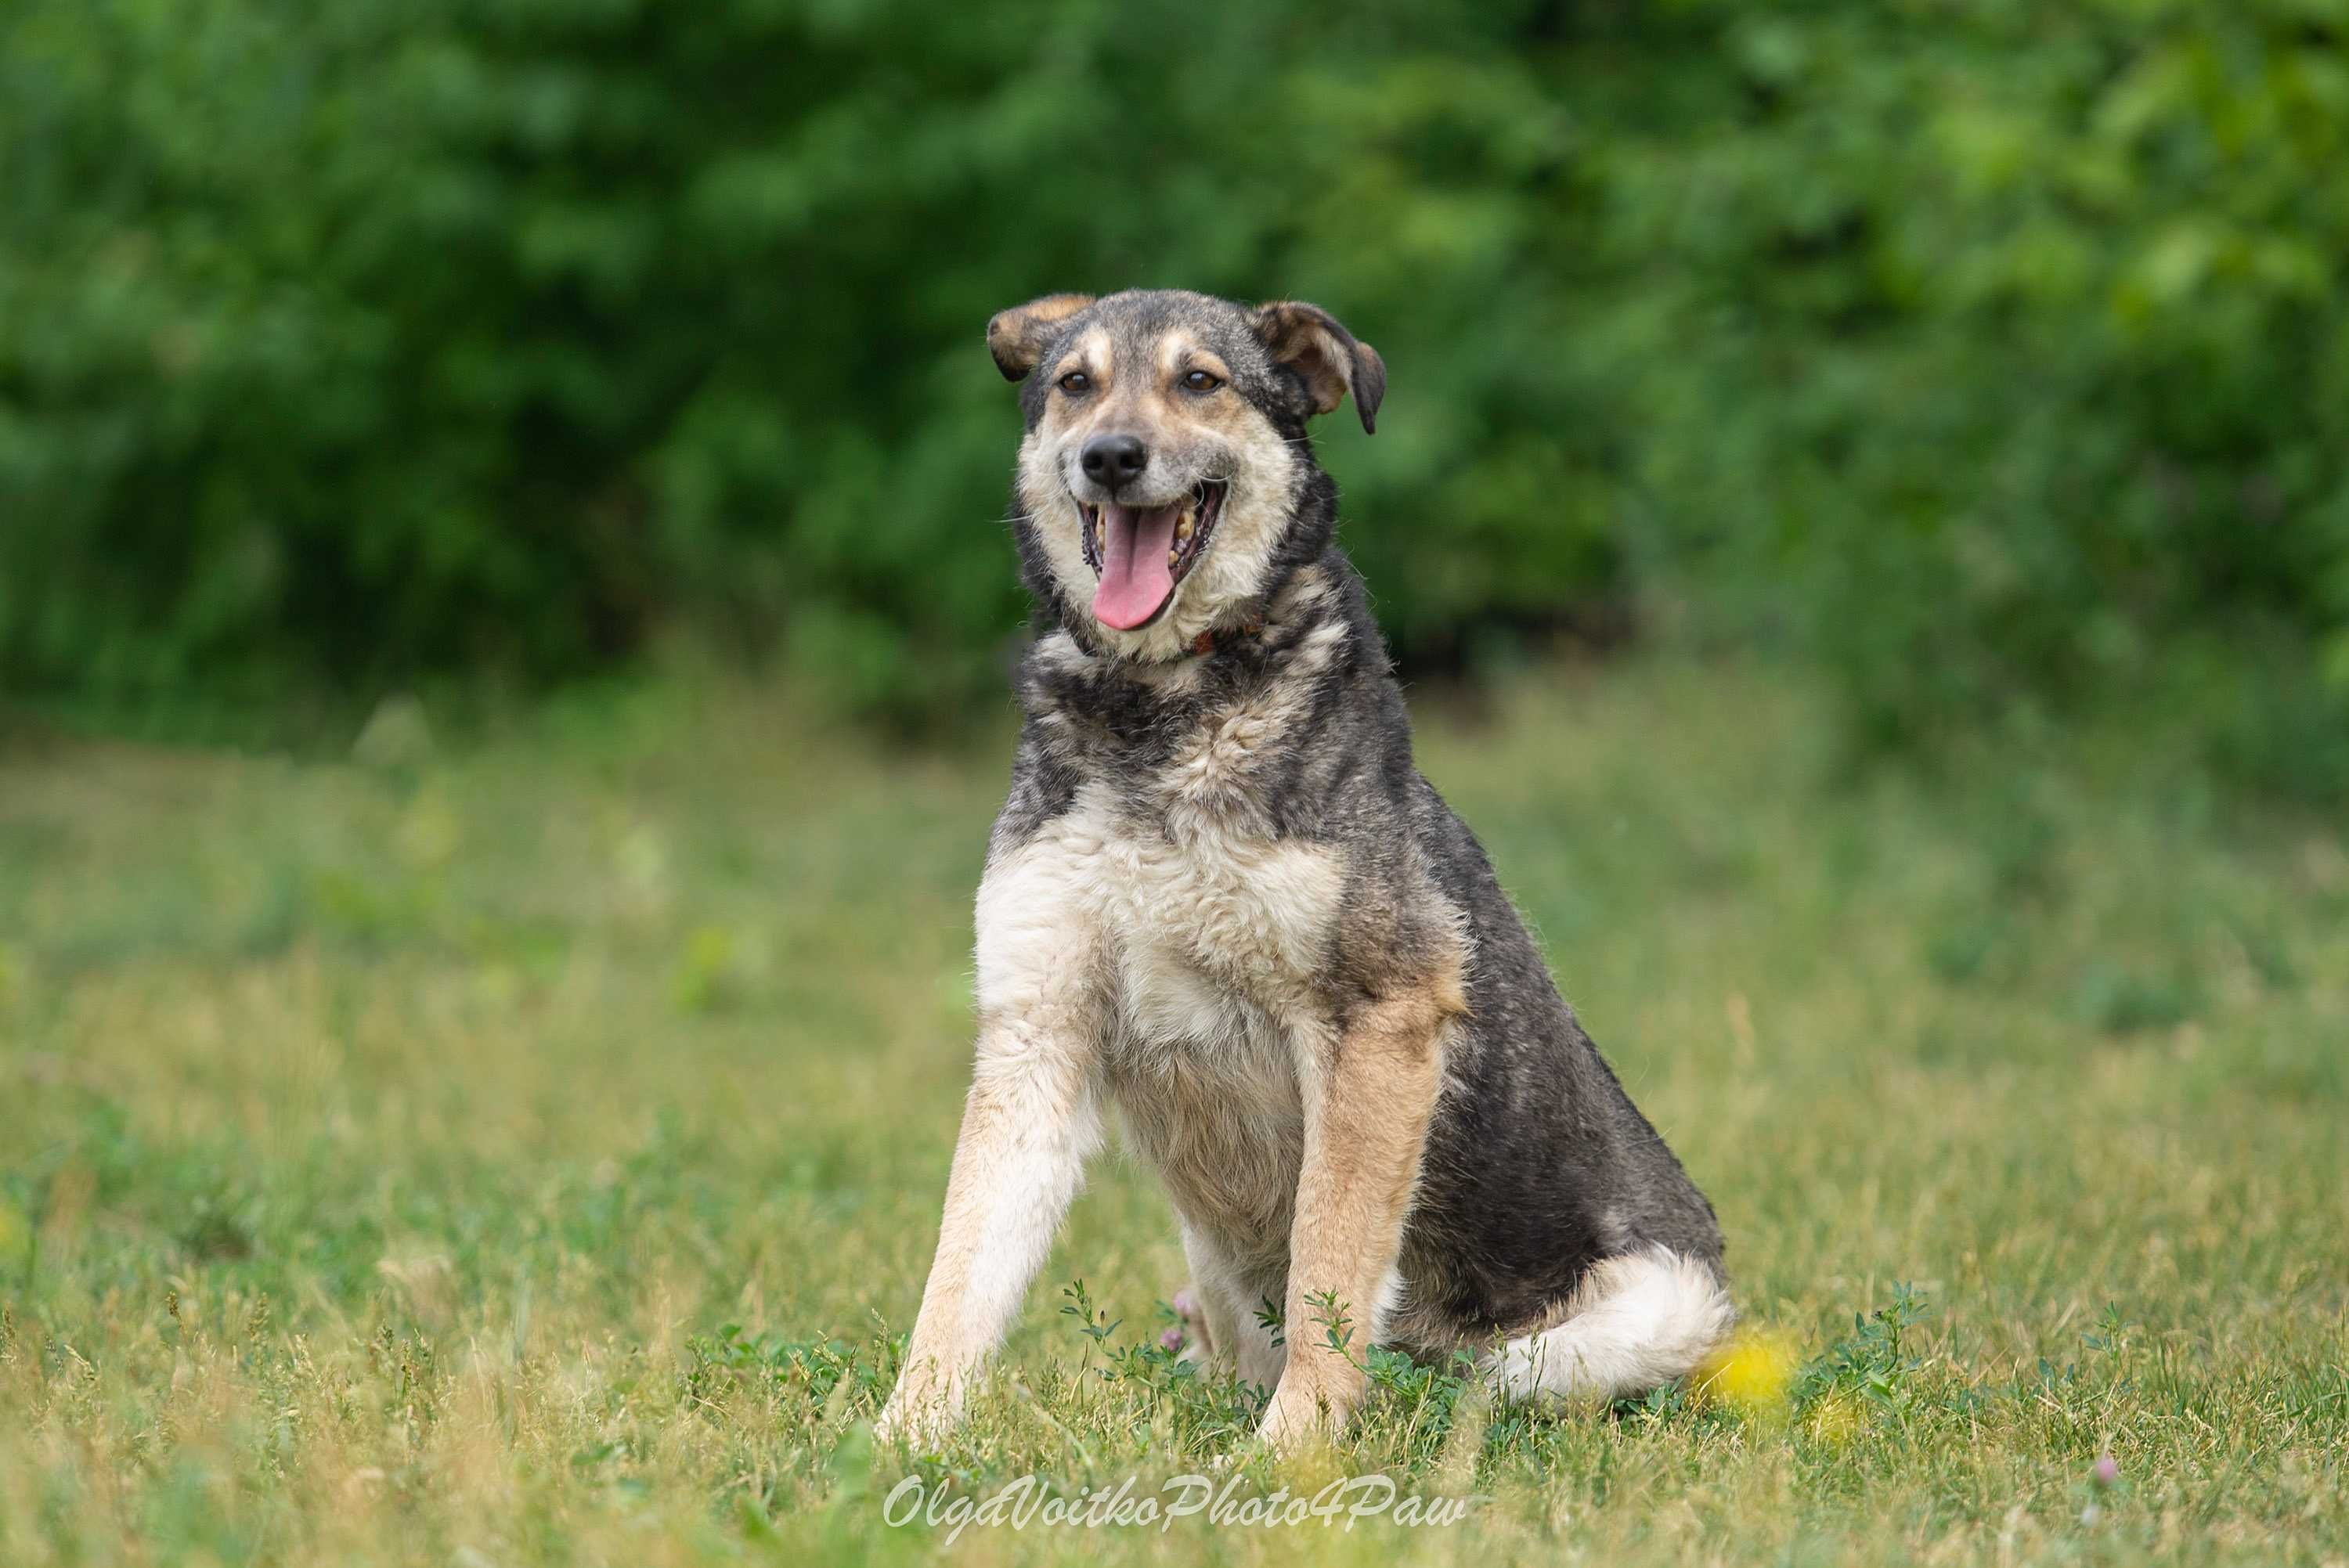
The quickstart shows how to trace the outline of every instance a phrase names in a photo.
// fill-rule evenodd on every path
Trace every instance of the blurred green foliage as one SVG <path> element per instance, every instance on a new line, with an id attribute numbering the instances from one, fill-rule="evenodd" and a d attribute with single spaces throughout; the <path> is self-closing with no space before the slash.
<path id="1" fill-rule="evenodd" d="M 1406 658 L 1474 660 L 1509 629 L 1568 619 L 1612 629 L 1642 603 L 1685 603 L 1706 628 L 1818 654 L 1844 676 L 1865 734 L 1889 741 L 2115 691 L 2225 717 L 2208 732 L 2251 772 L 2323 791 L 2349 775 L 2349 0 L 1825 0 L 1758 7 L 1715 0 L 901 4 L 860 0 L 13 0 L 0 42 L 0 688 L 102 703 L 375 691 L 453 669 L 557 676 L 611 662 L 665 627 L 816 662 L 853 706 L 917 718 L 985 690 L 1023 612 L 1000 520 L 1017 416 L 978 346 L 988 314 L 1039 292 L 1156 284 L 1317 299 L 1381 348 L 1394 379 L 1378 438 L 1324 438 L 1349 495 L 1346 531 Z"/>

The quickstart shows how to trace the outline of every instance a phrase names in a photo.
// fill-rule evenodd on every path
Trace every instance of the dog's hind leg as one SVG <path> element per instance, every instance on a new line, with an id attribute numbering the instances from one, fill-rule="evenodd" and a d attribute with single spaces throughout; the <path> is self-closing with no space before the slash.
<path id="1" fill-rule="evenodd" d="M 1187 1223 L 1180 1228 L 1191 1282 L 1177 1296 L 1175 1305 L 1183 1315 L 1186 1340 L 1185 1357 L 1202 1362 L 1230 1361 L 1237 1348 L 1236 1326 L 1220 1274 L 1223 1261 L 1214 1243 Z"/>
<path id="2" fill-rule="evenodd" d="M 1708 1264 L 1660 1245 L 1605 1259 L 1591 1269 L 1568 1302 L 1566 1319 L 1548 1329 L 1507 1343 L 1494 1367 L 1504 1397 L 1517 1400 L 1543 1398 L 1602 1400 L 1640 1394 L 1692 1372 L 1726 1336 L 1735 1314 L 1723 1282 Z"/>
<path id="3" fill-rule="evenodd" d="M 1284 1351 L 1258 1317 L 1265 1299 L 1279 1291 L 1277 1281 L 1268 1287 L 1209 1231 L 1185 1222 L 1181 1230 L 1204 1346 L 1195 1349 L 1194 1357 L 1232 1370 L 1240 1380 L 1270 1390 L 1278 1380 L 1285 1360 Z"/>

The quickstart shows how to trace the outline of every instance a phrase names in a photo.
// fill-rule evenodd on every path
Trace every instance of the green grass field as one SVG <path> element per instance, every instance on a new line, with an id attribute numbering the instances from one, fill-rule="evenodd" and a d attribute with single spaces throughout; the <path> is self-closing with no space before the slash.
<path id="1" fill-rule="evenodd" d="M 947 1532 L 884 1523 L 885 1499 L 909 1465 L 868 1436 L 926 1267 L 967 1066 L 968 911 L 1010 731 L 948 758 L 845 740 L 776 694 L 688 680 L 582 697 L 428 758 L 303 762 L 14 737 L 0 769 L 0 1563 L 677 1563 L 926 1559 Z M 1807 1366 L 1783 1405 L 1674 1389 L 1640 1408 L 1537 1417 L 1493 1408 L 1461 1380 L 1395 1369 L 1345 1448 L 1281 1474 L 1245 1444 L 1248 1394 L 1181 1375 L 1153 1352 L 1181 1256 L 1151 1178 L 1123 1157 L 1101 1164 L 965 1434 L 914 1471 L 951 1498 L 1035 1473 L 1064 1494 L 1197 1471 L 1246 1496 L 1382 1471 L 1406 1491 L 1486 1498 L 1451 1527 L 968 1528 L 951 1550 L 965 1562 L 1292 1561 L 2342 1563 L 2349 1545 L 2349 842 L 2333 826 L 2232 803 L 2151 742 L 2106 733 L 2037 757 L 1971 749 L 1930 777 L 1846 767 L 1820 707 L 1793 677 L 1664 660 L 1527 677 L 1475 712 L 1421 703 L 1423 763 L 1487 843 L 1595 1036 L 1719 1208 L 1748 1322 L 1792 1340 Z M 1097 1345 L 1057 1308 L 1077 1278 L 1117 1328 Z"/>

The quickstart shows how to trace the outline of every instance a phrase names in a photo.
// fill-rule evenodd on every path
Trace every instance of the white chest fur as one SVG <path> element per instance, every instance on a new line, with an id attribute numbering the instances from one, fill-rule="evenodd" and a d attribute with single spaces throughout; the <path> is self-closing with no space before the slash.
<path id="1" fill-rule="evenodd" d="M 1148 1039 L 1214 1038 L 1252 1007 L 1285 1016 L 1301 1006 L 1326 957 L 1342 886 L 1342 869 L 1330 851 L 1225 825 L 1215 814 L 1192 812 L 1167 819 L 1122 810 L 1102 785 L 1088 784 L 1072 808 L 990 869 L 978 899 L 978 998 L 983 1007 L 1011 1007 L 1080 987 L 1094 991 L 1132 1033 Z"/>
<path id="2" fill-rule="evenodd" d="M 1186 1221 L 1237 1236 L 1282 1236 L 1303 1136 L 1298 1070 L 1320 1025 L 1313 980 L 1326 964 L 1344 877 L 1331 851 L 1249 831 L 1246 813 L 1125 810 L 1102 785 L 1085 785 L 1072 809 L 990 868 L 978 900 L 978 1000 L 985 1012 L 1025 1014 L 1090 1037 L 1069 1047 L 1091 1051 L 1139 1150 L 1160 1170 Z"/>

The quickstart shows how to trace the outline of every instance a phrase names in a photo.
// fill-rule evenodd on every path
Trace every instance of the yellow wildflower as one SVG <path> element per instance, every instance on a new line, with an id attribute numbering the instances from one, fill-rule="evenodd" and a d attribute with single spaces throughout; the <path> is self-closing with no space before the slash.
<path id="1" fill-rule="evenodd" d="M 1783 1415 L 1801 1358 L 1795 1346 L 1787 1336 L 1770 1331 L 1741 1329 L 1699 1369 L 1694 1389 L 1700 1398 L 1726 1405 L 1750 1418 Z"/>

